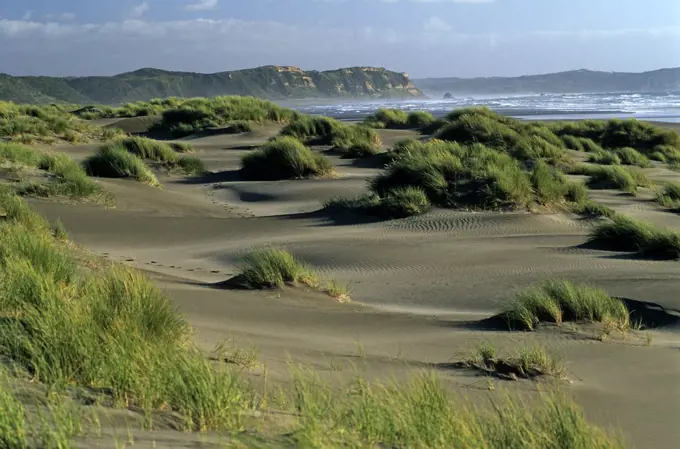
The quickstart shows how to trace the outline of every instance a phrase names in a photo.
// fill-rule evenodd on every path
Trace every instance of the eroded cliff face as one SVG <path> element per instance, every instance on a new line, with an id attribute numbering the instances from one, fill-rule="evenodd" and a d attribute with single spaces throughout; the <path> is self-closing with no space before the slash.
<path id="1" fill-rule="evenodd" d="M 6 96 L 0 88 L 0 100 L 33 99 L 37 102 L 56 102 L 112 104 L 147 100 L 160 97 L 211 97 L 219 95 L 246 95 L 274 99 L 287 99 L 337 97 L 365 97 L 369 98 L 400 97 L 422 97 L 422 93 L 409 79 L 407 74 L 376 67 L 354 67 L 325 71 L 305 71 L 297 67 L 272 65 L 255 68 L 210 74 L 165 71 L 147 68 L 114 76 L 62 78 L 50 77 L 9 77 L 14 85 L 20 85 L 22 89 L 21 96 L 14 88 L 13 98 L 2 98 Z"/>

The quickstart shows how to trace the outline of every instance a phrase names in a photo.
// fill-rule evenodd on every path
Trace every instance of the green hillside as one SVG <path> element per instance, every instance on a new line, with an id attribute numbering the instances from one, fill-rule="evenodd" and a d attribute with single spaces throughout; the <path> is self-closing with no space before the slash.
<path id="1" fill-rule="evenodd" d="M 455 94 L 557 93 L 630 92 L 651 92 L 680 91 L 680 68 L 671 68 L 639 73 L 608 72 L 585 70 L 577 70 L 546 74 L 514 77 L 462 78 L 430 78 L 413 80 L 427 95 L 441 96 L 446 93 Z"/>
<path id="2" fill-rule="evenodd" d="M 240 95 L 274 99 L 340 97 L 398 98 L 423 96 L 421 92 L 410 82 L 406 74 L 394 72 L 383 68 L 359 67 L 346 68 L 328 71 L 304 71 L 295 67 L 266 66 L 256 68 L 210 74 L 165 71 L 160 69 L 146 68 L 113 76 L 67 77 L 16 77 L 0 74 L 0 99 L 22 103 L 40 103 L 115 104 L 149 100 L 153 98 L 182 97 L 212 97 L 220 95 Z"/>

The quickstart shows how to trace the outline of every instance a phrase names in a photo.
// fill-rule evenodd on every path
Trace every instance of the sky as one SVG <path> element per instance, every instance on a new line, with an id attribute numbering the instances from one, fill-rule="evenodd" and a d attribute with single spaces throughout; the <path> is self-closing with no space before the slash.
<path id="1" fill-rule="evenodd" d="M 440 77 L 514 76 L 579 69 L 635 72 L 680 66 L 680 0 L 0 0 L 0 74 L 65 76 L 110 75 L 146 67 L 208 73 L 274 64 L 297 66 L 310 71 L 353 66 L 375 66 L 408 73 L 411 78 Z"/>

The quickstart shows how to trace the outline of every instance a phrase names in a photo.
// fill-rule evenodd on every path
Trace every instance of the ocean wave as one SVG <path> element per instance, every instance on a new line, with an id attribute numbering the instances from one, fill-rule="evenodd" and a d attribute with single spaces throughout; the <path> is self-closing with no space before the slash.
<path id="1" fill-rule="evenodd" d="M 611 114 L 627 117 L 634 115 L 659 115 L 665 117 L 680 117 L 680 94 L 613 93 L 573 94 L 535 94 L 484 96 L 465 96 L 444 100 L 430 99 L 422 100 L 390 101 L 346 102 L 318 105 L 300 106 L 296 108 L 302 112 L 327 115 L 343 118 L 349 116 L 366 116 L 381 108 L 395 108 L 407 111 L 420 110 L 428 111 L 437 116 L 441 116 L 453 109 L 474 106 L 486 106 L 501 113 L 514 116 L 560 115 L 569 114 L 594 115 Z"/>

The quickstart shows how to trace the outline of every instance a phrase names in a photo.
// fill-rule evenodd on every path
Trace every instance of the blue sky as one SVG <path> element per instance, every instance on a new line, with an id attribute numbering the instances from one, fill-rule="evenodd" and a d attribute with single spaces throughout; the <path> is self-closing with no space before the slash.
<path id="1" fill-rule="evenodd" d="M 598 70 L 637 71 L 680 66 L 680 0 L 127 0 L 0 0 L 0 72 L 15 74 L 74 75 L 111 74 L 147 67 L 204 72 L 214 72 L 269 64 L 294 65 L 307 69 L 325 69 L 358 65 L 382 66 L 417 77 L 438 76 L 509 76 L 585 68 Z"/>

